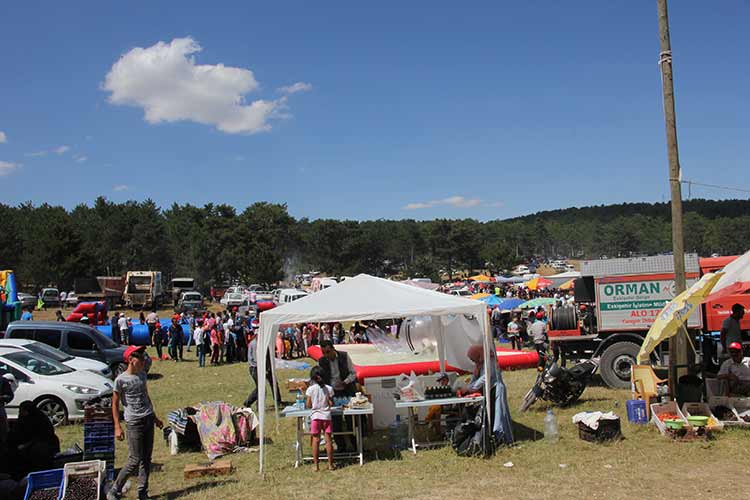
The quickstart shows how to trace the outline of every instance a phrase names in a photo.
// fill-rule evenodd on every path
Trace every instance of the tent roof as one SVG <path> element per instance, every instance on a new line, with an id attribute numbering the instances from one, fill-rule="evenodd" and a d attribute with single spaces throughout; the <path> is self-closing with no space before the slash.
<path id="1" fill-rule="evenodd" d="M 578 278 L 582 276 L 581 272 L 577 271 L 566 271 L 568 272 L 564 272 L 553 275 L 546 276 L 546 278 L 550 279 L 555 278 L 568 278 L 566 279 L 574 278 Z"/>
<path id="2" fill-rule="evenodd" d="M 341 283 L 261 314 L 261 322 L 286 323 L 348 321 L 395 318 L 413 316 L 456 314 L 484 314 L 485 304 L 472 300 L 432 291 L 364 274 L 360 274 Z"/>

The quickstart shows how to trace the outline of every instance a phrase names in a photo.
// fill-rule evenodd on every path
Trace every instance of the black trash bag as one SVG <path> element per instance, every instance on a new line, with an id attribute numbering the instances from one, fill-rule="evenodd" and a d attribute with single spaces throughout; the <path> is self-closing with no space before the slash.
<path id="1" fill-rule="evenodd" d="M 451 440 L 451 444 L 453 448 L 459 456 L 488 458 L 494 454 L 495 447 L 494 438 L 491 430 L 491 426 L 487 418 L 486 410 L 483 403 L 473 415 L 469 415 L 460 423 L 456 426 Z"/>

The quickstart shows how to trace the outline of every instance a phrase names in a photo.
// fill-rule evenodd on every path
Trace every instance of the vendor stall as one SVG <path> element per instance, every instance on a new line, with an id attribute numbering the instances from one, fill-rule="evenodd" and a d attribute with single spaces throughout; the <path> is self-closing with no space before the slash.
<path id="1" fill-rule="evenodd" d="M 276 333 L 282 324 L 313 322 L 359 321 L 426 316 L 431 317 L 434 325 L 435 338 L 441 371 L 445 370 L 446 364 L 467 370 L 472 369 L 472 363 L 466 358 L 467 348 L 477 344 L 483 344 L 483 364 L 485 372 L 489 373 L 494 352 L 492 340 L 487 322 L 486 305 L 480 302 L 430 291 L 362 274 L 300 300 L 261 313 L 258 343 L 258 353 L 268 352 Z M 442 319 L 458 315 L 467 315 L 477 319 L 478 331 L 468 332 L 463 336 L 448 337 L 445 333 Z M 261 354 L 258 358 L 258 376 L 259 400 L 264 402 L 266 389 L 265 372 L 266 356 Z M 259 404 L 260 460 L 260 472 L 264 470 L 264 452 L 265 418 L 264 405 Z M 507 403 L 502 385 L 500 410 L 507 418 Z M 484 379 L 485 394 L 491 394 L 491 381 L 489 376 Z M 490 405 L 486 405 L 487 417 L 491 420 Z M 509 438 L 512 432 L 509 428 L 504 430 Z M 509 420 L 497 418 L 495 423 Z"/>

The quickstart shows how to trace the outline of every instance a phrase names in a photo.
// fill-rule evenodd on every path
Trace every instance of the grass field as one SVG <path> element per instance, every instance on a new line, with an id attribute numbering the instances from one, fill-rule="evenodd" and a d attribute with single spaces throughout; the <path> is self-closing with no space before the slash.
<path id="1" fill-rule="evenodd" d="M 608 499 L 657 498 L 736 498 L 745 481 L 747 467 L 744 460 L 750 450 L 748 435 L 741 430 L 726 431 L 711 442 L 674 443 L 659 435 L 655 428 L 628 424 L 625 417 L 625 401 L 630 393 L 596 386 L 587 389 L 579 404 L 572 408 L 556 411 L 560 422 L 561 440 L 553 445 L 540 439 L 546 405 L 539 402 L 526 414 L 517 413 L 521 398 L 534 380 L 534 370 L 504 373 L 518 442 L 514 447 L 499 450 L 496 456 L 489 460 L 460 458 L 449 448 L 423 451 L 416 456 L 406 453 L 399 459 L 369 456 L 364 466 L 346 465 L 335 471 L 315 473 L 311 465 L 293 469 L 293 420 L 281 420 L 279 434 L 270 433 L 274 443 L 268 446 L 266 479 L 259 477 L 257 452 L 229 456 L 237 470 L 232 475 L 221 479 L 183 480 L 182 471 L 186 464 L 208 461 L 204 453 L 186 453 L 171 457 L 164 441 L 157 438 L 153 460 L 162 467 L 151 475 L 151 494 L 157 498 L 212 499 L 303 498 L 320 497 L 364 500 L 379 498 L 604 498 Z M 222 400 L 239 406 L 253 386 L 243 364 L 198 369 L 194 351 L 181 363 L 165 361 L 155 363 L 152 372 L 158 375 L 149 382 L 150 392 L 159 415 L 163 418 L 169 410 L 210 400 Z M 614 410 L 622 417 L 624 440 L 609 445 L 595 445 L 580 441 L 570 416 L 581 410 Z M 63 447 L 82 442 L 82 425 L 65 426 L 58 431 Z M 126 456 L 125 443 L 118 443 L 116 465 L 121 466 Z M 301 372 L 281 371 L 280 379 L 301 375 Z M 513 462 L 513 468 L 503 467 L 505 462 Z"/>

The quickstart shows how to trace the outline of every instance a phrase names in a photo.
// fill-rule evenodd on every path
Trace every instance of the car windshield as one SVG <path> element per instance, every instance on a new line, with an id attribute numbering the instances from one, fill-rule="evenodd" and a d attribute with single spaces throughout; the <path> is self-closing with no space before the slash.
<path id="1" fill-rule="evenodd" d="M 197 301 L 201 300 L 201 295 L 196 293 L 194 294 L 185 294 L 183 297 L 184 300 L 189 301 Z"/>
<path id="2" fill-rule="evenodd" d="M 54 376 L 73 372 L 74 370 L 50 358 L 36 353 L 25 351 L 19 351 L 3 355 L 4 358 L 15 363 L 36 374 L 46 376 Z"/>
<path id="3" fill-rule="evenodd" d="M 230 295 L 229 293 L 228 299 L 233 300 L 242 300 L 243 297 L 242 294 L 238 293 L 231 293 Z"/>
<path id="4" fill-rule="evenodd" d="M 24 345 L 24 347 L 30 351 L 40 354 L 61 363 L 74 359 L 75 358 L 59 350 L 39 342 L 32 342 Z"/>

